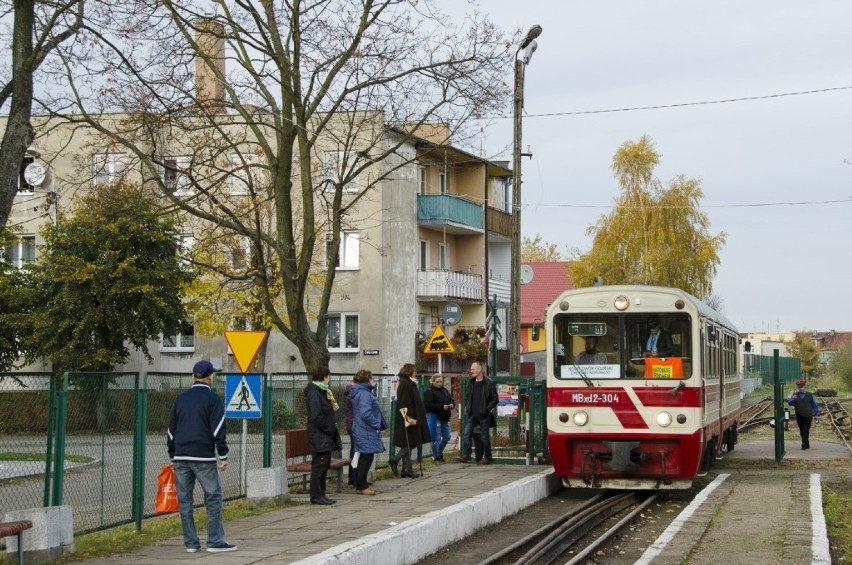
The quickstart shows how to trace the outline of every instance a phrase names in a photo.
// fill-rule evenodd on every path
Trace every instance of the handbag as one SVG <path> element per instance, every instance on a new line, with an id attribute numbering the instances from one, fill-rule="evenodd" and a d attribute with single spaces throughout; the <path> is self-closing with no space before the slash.
<path id="1" fill-rule="evenodd" d="M 174 468 L 172 464 L 163 465 L 158 476 L 158 484 L 155 507 L 155 513 L 160 514 L 177 512 L 179 509 L 176 487 L 176 482 Z"/>

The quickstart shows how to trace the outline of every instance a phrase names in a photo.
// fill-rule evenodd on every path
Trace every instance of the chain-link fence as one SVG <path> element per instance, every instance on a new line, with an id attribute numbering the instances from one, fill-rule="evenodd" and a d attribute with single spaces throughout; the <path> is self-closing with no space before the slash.
<path id="1" fill-rule="evenodd" d="M 75 532 L 80 533 L 141 520 L 154 514 L 157 476 L 162 466 L 169 463 L 165 439 L 170 415 L 176 396 L 193 383 L 191 373 L 70 373 L 57 378 L 48 373 L 0 374 L 0 499 L 0 515 L 7 511 L 54 505 L 73 506 Z M 264 412 L 261 419 L 230 418 L 226 420 L 230 468 L 221 475 L 224 498 L 231 499 L 245 496 L 248 470 L 284 464 L 284 430 L 306 427 L 307 419 L 304 390 L 311 378 L 304 373 L 275 373 L 262 375 Z M 505 458 L 520 458 L 523 452 L 525 407 L 518 405 L 518 379 L 498 378 L 503 401 L 495 430 L 495 449 Z M 377 396 L 388 423 L 393 423 L 395 387 L 393 375 L 374 375 Z M 342 409 L 345 389 L 353 377 L 333 375 L 329 386 Z M 389 443 L 393 429 L 383 433 L 387 450 L 376 457 L 377 466 L 384 467 L 396 448 Z M 344 409 L 336 411 L 343 440 L 342 456 L 349 456 L 350 437 L 345 434 Z M 458 402 L 463 398 L 465 379 L 444 379 Z M 219 374 L 212 386 L 223 397 L 227 379 L 241 376 Z M 452 423 L 454 447 L 463 424 L 456 410 Z M 420 457 L 431 456 L 430 443 L 420 447 Z M 429 385 L 428 376 L 422 376 L 419 385 L 421 392 Z M 203 494 L 196 488 L 196 504 L 203 504 Z"/>

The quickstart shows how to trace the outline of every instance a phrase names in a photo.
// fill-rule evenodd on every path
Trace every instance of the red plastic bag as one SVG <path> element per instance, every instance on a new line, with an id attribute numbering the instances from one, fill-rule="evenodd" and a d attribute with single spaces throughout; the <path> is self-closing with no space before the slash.
<path id="1" fill-rule="evenodd" d="M 176 482 L 174 468 L 172 464 L 167 464 L 162 467 L 158 477 L 158 485 L 155 508 L 155 513 L 159 514 L 177 512 L 179 509 L 176 487 Z"/>

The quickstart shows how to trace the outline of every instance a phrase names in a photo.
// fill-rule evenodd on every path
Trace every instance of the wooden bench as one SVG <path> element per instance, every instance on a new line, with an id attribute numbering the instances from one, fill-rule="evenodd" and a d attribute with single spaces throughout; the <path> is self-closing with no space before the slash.
<path id="1" fill-rule="evenodd" d="M 307 429 L 304 428 L 285 431 L 285 454 L 287 461 L 287 472 L 302 473 L 302 479 L 303 485 L 307 485 L 308 479 L 311 469 L 311 461 L 309 457 L 311 454 L 308 439 Z M 342 492 L 343 468 L 351 464 L 350 458 L 331 458 L 330 469 L 336 471 L 337 479 L 337 487 L 336 492 Z M 292 463 L 288 460 L 300 457 L 300 461 Z"/>
<path id="2" fill-rule="evenodd" d="M 18 520 L 20 521 L 4 522 L 0 522 L 0 537 L 17 536 L 17 552 L 19 565 L 24 565 L 24 560 L 22 538 L 22 532 L 28 529 L 32 528 L 32 522 L 28 520 Z"/>

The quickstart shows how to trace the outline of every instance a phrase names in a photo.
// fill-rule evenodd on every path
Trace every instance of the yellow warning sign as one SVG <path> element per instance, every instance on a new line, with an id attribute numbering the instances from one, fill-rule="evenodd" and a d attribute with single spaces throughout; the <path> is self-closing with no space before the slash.
<path id="1" fill-rule="evenodd" d="M 234 358 L 242 373 L 247 373 L 259 350 L 267 338 L 268 332 L 264 331 L 225 331 L 224 334 L 234 356 Z"/>
<path id="2" fill-rule="evenodd" d="M 430 339 L 424 348 L 423 353 L 431 354 L 450 353 L 454 353 L 455 351 L 453 344 L 447 337 L 441 326 L 436 326 L 436 327 Z"/>

